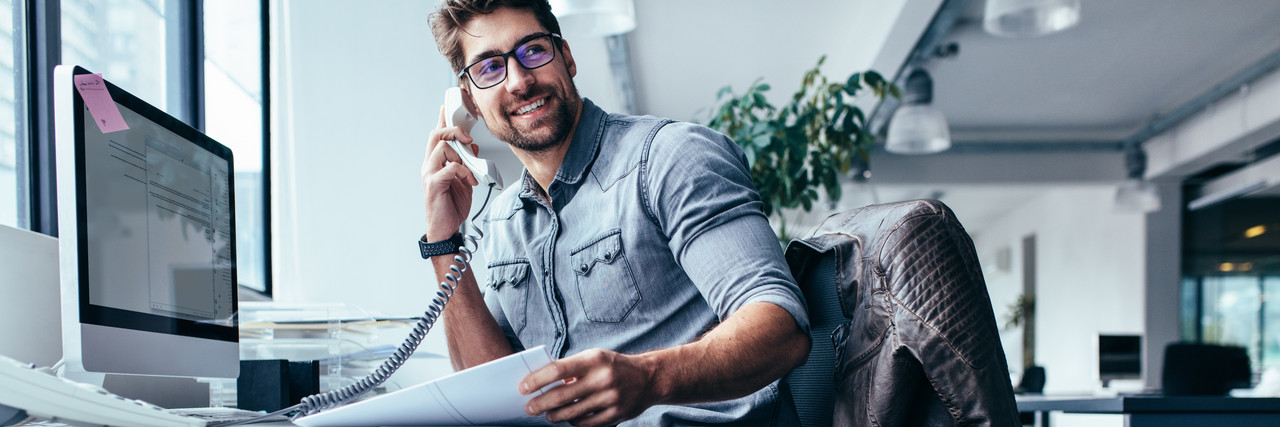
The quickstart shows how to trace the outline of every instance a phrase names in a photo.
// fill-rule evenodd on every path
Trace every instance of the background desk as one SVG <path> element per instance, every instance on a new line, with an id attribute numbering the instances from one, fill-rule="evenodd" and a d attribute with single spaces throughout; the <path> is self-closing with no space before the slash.
<path id="1" fill-rule="evenodd" d="M 1019 395 L 1017 399 L 1018 411 L 1025 413 L 1035 413 L 1037 426 L 1049 427 L 1049 412 L 1058 411 L 1069 413 L 1124 414 L 1127 427 L 1155 427 L 1210 426 L 1215 427 L 1238 426 L 1280 426 L 1280 398 L 1197 397 L 1146 395 L 1106 397 Z"/>

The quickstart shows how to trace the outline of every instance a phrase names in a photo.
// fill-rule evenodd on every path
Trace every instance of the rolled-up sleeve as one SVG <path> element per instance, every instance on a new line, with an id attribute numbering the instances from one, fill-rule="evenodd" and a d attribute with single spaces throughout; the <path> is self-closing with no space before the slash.
<path id="1" fill-rule="evenodd" d="M 653 138 L 641 167 L 645 209 L 669 239 L 669 247 L 680 265 L 722 321 L 742 306 L 755 302 L 773 303 L 789 312 L 803 331 L 808 332 L 809 324 L 802 295 L 784 260 L 781 246 L 762 211 L 762 202 L 750 179 L 745 157 L 739 148 L 725 136 L 705 127 L 686 123 L 673 123 L 664 127 Z"/>

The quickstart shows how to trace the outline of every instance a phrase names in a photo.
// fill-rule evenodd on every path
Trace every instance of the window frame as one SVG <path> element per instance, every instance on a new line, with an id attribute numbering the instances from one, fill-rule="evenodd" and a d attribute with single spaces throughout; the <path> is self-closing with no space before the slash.
<path id="1" fill-rule="evenodd" d="M 22 32 L 25 43 L 25 59 L 21 72 L 25 74 L 26 87 L 15 92 L 22 94 L 26 117 L 19 125 L 19 138 L 25 138 L 25 144 L 19 141 L 15 167 L 18 177 L 18 227 L 57 237 L 56 180 L 54 158 L 53 111 L 53 68 L 61 62 L 61 0 L 18 0 L 13 7 L 21 7 L 26 23 Z M 178 89 L 168 96 L 178 107 L 171 114 L 200 131 L 205 131 L 203 0 L 165 0 L 165 7 L 175 11 L 175 18 L 166 18 L 167 33 L 176 31 L 178 42 L 167 47 L 168 77 Z M 271 267 L 270 117 L 269 0 L 258 0 L 260 5 L 262 102 L 262 150 L 264 289 L 267 296 L 273 293 Z"/>

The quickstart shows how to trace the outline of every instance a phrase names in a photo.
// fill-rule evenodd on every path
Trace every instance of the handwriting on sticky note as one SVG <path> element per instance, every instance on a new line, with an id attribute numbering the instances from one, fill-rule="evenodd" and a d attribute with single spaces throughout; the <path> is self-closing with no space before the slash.
<path id="1" fill-rule="evenodd" d="M 101 75 L 102 74 L 81 74 L 74 77 L 74 82 L 77 89 L 95 122 L 103 133 L 109 133 L 129 129 L 116 104 L 113 100 Z"/>

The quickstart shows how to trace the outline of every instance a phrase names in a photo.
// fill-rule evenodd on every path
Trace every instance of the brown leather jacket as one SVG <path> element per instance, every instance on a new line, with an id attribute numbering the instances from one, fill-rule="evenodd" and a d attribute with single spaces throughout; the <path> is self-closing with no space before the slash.
<path id="1" fill-rule="evenodd" d="M 786 253 L 793 271 L 800 271 L 820 255 L 834 250 L 838 295 L 844 315 L 852 320 L 832 333 L 832 343 L 836 348 L 834 425 L 877 426 L 929 426 L 952 425 L 1009 426 L 1020 425 L 1005 355 L 1000 342 L 992 308 L 973 243 L 948 207 L 936 200 L 921 200 L 864 207 L 830 216 L 807 238 L 791 242 Z"/>

